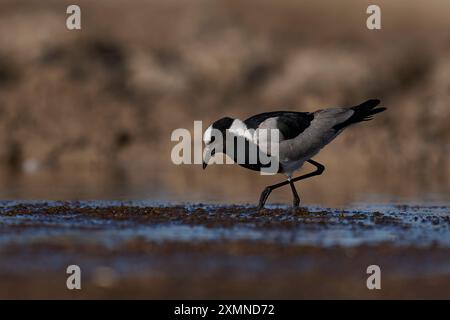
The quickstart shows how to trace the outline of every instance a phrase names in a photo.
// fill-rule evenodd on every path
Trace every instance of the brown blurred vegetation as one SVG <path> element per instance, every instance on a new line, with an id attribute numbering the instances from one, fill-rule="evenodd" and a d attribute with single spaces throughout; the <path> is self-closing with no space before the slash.
<path id="1" fill-rule="evenodd" d="M 202 201 L 221 200 L 225 202 L 256 201 L 263 187 L 284 177 L 263 177 L 236 166 L 212 167 L 203 173 L 200 166 L 174 166 L 170 159 L 171 148 L 170 133 L 176 128 L 193 129 L 193 120 L 203 120 L 205 125 L 222 116 L 245 118 L 255 113 L 279 109 L 307 111 L 330 106 L 354 105 L 368 98 L 380 98 L 388 110 L 371 122 L 351 128 L 315 158 L 327 166 L 325 175 L 300 184 L 301 197 L 307 202 L 328 204 L 367 199 L 365 195 L 380 195 L 389 200 L 403 197 L 421 200 L 438 195 L 448 200 L 450 171 L 449 159 L 450 117 L 450 3 L 439 1 L 377 1 L 382 10 L 382 31 L 370 31 L 365 27 L 367 1 L 224 0 L 220 1 L 197 0 L 121 1 L 116 0 L 76 1 L 42 1 L 0 0 L 0 194 L 2 198 L 141 198 Z M 82 31 L 68 31 L 65 27 L 66 7 L 76 2 L 82 8 Z M 289 189 L 275 194 L 271 200 L 290 200 Z"/>

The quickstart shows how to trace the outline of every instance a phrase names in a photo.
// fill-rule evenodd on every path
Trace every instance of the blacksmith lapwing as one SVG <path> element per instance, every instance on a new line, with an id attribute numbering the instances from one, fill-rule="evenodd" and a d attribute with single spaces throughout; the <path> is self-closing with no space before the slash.
<path id="1" fill-rule="evenodd" d="M 236 163 L 251 170 L 260 171 L 267 167 L 267 163 L 263 164 L 258 156 L 256 161 L 249 161 L 249 145 L 253 144 L 257 146 L 259 154 L 261 145 L 255 134 L 258 129 L 274 129 L 278 134 L 278 141 L 277 172 L 287 175 L 287 181 L 272 185 L 266 187 L 261 194 L 258 209 L 262 209 L 271 192 L 275 189 L 289 184 L 293 194 L 293 207 L 298 207 L 300 200 L 294 182 L 322 174 L 325 168 L 323 165 L 312 159 L 323 147 L 329 143 L 346 128 L 351 125 L 359 122 L 371 120 L 374 115 L 387 109 L 383 107 L 377 107 L 381 101 L 372 99 L 353 107 L 342 107 L 323 109 L 313 112 L 303 112 L 279 111 L 257 114 L 243 121 L 227 117 L 222 118 L 216 121 L 205 131 L 204 136 L 205 149 L 203 159 L 203 168 L 204 170 L 213 154 L 222 153 L 229 155 Z M 236 146 L 232 152 L 226 148 L 227 142 L 230 138 L 234 140 L 240 139 L 244 141 L 245 149 L 245 158 L 238 158 Z M 293 173 L 304 165 L 304 161 L 316 166 L 316 171 L 293 178 Z M 266 144 L 264 151 L 268 154 L 270 150 Z M 214 132 L 221 133 L 218 140 Z"/>

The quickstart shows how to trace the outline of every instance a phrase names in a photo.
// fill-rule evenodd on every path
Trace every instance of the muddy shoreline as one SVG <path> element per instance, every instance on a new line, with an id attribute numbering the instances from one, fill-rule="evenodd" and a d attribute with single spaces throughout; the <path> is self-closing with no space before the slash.
<path id="1" fill-rule="evenodd" d="M 444 205 L 422 206 L 379 206 L 336 209 L 309 207 L 293 210 L 287 206 L 272 206 L 258 213 L 253 206 L 229 206 L 196 204 L 169 206 L 135 202 L 116 202 L 76 201 L 70 202 L 3 202 L 0 207 L 0 298 L 7 298 L 229 298 L 450 298 L 450 209 Z M 69 291 L 66 287 L 66 267 L 71 264 L 78 264 L 82 270 L 82 290 Z M 366 286 L 366 267 L 373 264 L 380 265 L 382 272 L 382 290 L 368 290 Z"/>

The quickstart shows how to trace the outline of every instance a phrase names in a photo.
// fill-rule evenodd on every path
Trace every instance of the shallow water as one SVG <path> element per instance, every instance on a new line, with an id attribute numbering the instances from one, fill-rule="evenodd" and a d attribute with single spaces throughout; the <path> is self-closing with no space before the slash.
<path id="1" fill-rule="evenodd" d="M 442 286 L 450 280 L 450 207 L 444 204 L 400 205 L 374 205 L 358 204 L 342 209 L 322 208 L 318 206 L 310 206 L 296 210 L 284 205 L 271 205 L 259 212 L 252 206 L 153 203 L 146 201 L 75 201 L 71 202 L 21 201 L 2 201 L 0 205 L 0 279 L 4 282 L 19 277 L 23 282 L 12 296 L 20 298 L 25 291 L 31 297 L 42 297 L 42 293 L 34 292 L 35 286 L 41 285 L 30 280 L 30 273 L 51 282 L 54 276 L 63 277 L 65 266 L 75 263 L 82 266 L 93 287 L 103 288 L 102 281 L 95 281 L 99 269 L 129 285 L 130 278 L 141 278 L 142 283 L 149 282 L 153 286 L 164 279 L 163 289 L 174 294 L 173 281 L 206 281 L 204 291 L 208 292 L 211 282 L 197 278 L 210 274 L 214 277 L 229 277 L 230 284 L 252 275 L 259 281 L 265 280 L 275 298 L 279 283 L 268 281 L 274 276 L 301 279 L 312 272 L 323 278 L 337 267 L 341 278 L 349 277 L 349 284 L 354 285 L 351 270 L 361 264 L 381 262 L 389 267 L 393 281 L 404 278 L 411 282 L 417 278 L 443 277 Z M 162 298 L 163 294 L 137 285 L 140 289 L 127 294 L 133 296 Z M 107 288 L 116 289 L 114 297 L 123 297 L 122 286 L 113 281 Z M 50 285 L 46 294 L 59 297 L 65 293 Z M 289 288 L 287 297 L 300 297 L 302 292 Z M 202 297 L 195 291 L 188 291 L 180 297 Z M 257 285 L 248 286 L 249 294 L 257 292 Z M 11 293 L 0 289 L 0 296 L 10 297 Z M 216 297 L 226 296 L 232 288 L 228 288 Z M 90 293 L 94 297 L 101 297 L 99 293 L 93 289 Z M 434 288 L 430 294 L 443 294 Z M 316 293 L 321 297 L 326 293 L 330 290 Z M 185 273 L 183 280 L 177 278 Z"/>
<path id="2" fill-rule="evenodd" d="M 87 241 L 109 246 L 119 245 L 123 242 L 137 237 L 144 240 L 161 242 L 168 241 L 181 241 L 188 242 L 195 241 L 246 240 L 289 244 L 323 246 L 343 246 L 370 245 L 388 241 L 399 246 L 411 245 L 420 247 L 434 245 L 450 247 L 450 208 L 445 205 L 357 205 L 344 210 L 316 207 L 312 206 L 307 208 L 308 213 L 300 217 L 291 215 L 291 208 L 283 205 L 268 206 L 268 214 L 262 219 L 257 216 L 254 223 L 251 218 L 256 212 L 252 206 L 183 205 L 183 214 L 167 221 L 135 221 L 140 217 L 135 213 L 129 215 L 126 220 L 118 220 L 99 217 L 93 217 L 77 211 L 81 208 L 110 208 L 126 206 L 139 208 L 156 207 L 154 202 L 136 201 L 121 202 L 115 201 L 54 202 L 19 202 L 14 201 L 1 203 L 0 227 L 3 231 L 0 235 L 0 245 L 7 245 L 12 243 L 21 244 L 50 240 L 55 237 L 63 237 L 80 242 Z M 200 220 L 198 224 L 182 222 L 185 217 L 195 216 L 198 209 L 205 210 L 211 220 L 218 210 L 224 210 L 221 215 L 225 220 L 215 225 L 204 226 Z M 31 212 L 24 214 L 4 215 L 13 211 L 16 205 L 30 206 Z M 47 207 L 56 207 L 65 205 L 64 212 L 42 213 L 41 209 Z M 170 212 L 170 206 L 156 203 L 157 207 Z M 270 209 L 278 210 L 271 218 Z M 261 226 L 261 219 L 266 225 Z"/>

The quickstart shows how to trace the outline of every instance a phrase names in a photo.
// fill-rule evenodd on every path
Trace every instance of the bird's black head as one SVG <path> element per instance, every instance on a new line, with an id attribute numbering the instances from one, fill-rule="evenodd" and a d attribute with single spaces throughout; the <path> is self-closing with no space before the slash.
<path id="1" fill-rule="evenodd" d="M 204 142 L 206 146 L 211 145 L 209 144 L 214 143 L 215 137 L 216 136 L 214 130 L 221 133 L 223 138 L 225 137 L 226 131 L 226 130 L 230 128 L 234 120 L 235 119 L 233 119 L 229 117 L 225 117 L 216 121 L 211 125 L 208 127 L 204 134 L 203 139 Z"/>
<path id="2" fill-rule="evenodd" d="M 211 125 L 207 129 L 204 134 L 203 139 L 206 148 L 205 148 L 203 164 L 203 169 L 205 169 L 209 160 L 219 149 L 223 151 L 224 144 L 224 140 L 226 135 L 226 130 L 232 126 L 234 119 L 229 117 L 225 117 L 216 121 Z M 220 136 L 220 139 L 216 138 Z"/>

